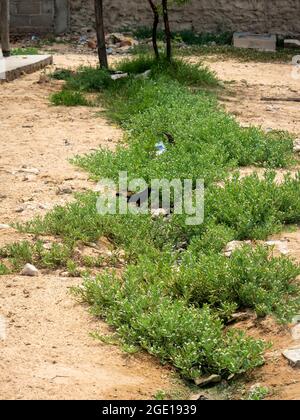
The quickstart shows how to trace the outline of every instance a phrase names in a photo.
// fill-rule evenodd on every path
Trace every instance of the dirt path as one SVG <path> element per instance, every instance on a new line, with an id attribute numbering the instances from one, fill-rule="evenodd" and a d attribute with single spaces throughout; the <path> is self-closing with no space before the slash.
<path id="1" fill-rule="evenodd" d="M 0 315 L 6 318 L 6 339 L 0 342 L 0 398 L 7 399 L 87 399 L 128 399 L 152 398 L 156 391 L 173 387 L 172 373 L 147 355 L 128 356 L 117 347 L 102 345 L 89 336 L 89 332 L 96 329 L 103 333 L 107 332 L 107 326 L 90 316 L 86 308 L 76 303 L 69 293 L 69 288 L 81 283 L 81 279 L 64 278 L 57 275 L 48 275 L 30 279 L 19 276 L 4 276 L 0 278 Z M 86 173 L 75 168 L 67 160 L 74 155 L 89 152 L 100 145 L 112 148 L 120 136 L 120 131 L 95 114 L 97 110 L 83 107 L 76 108 L 50 107 L 47 96 L 58 88 L 59 82 L 47 82 L 40 72 L 0 86 L 0 224 L 27 220 L 39 213 L 43 214 L 57 203 L 64 203 L 72 199 L 72 194 L 60 194 L 61 189 L 68 192 L 83 190 L 92 186 Z M 223 102 L 228 110 L 236 115 L 242 123 L 260 125 L 265 128 L 286 129 L 300 135 L 300 104 L 293 103 L 267 104 L 261 102 L 260 96 L 297 95 L 300 83 L 289 77 L 291 68 L 287 65 L 259 64 L 255 63 L 243 64 L 231 60 L 221 63 L 208 59 L 207 63 L 224 80 L 234 81 L 228 86 L 231 93 L 224 95 Z M 269 386 L 279 399 L 298 399 L 300 395 L 300 372 L 289 367 L 281 355 L 281 350 L 293 344 L 289 329 L 281 329 L 267 319 L 264 324 L 258 326 L 251 323 L 240 325 L 251 334 L 274 341 L 274 347 L 267 355 L 267 365 L 255 372 L 248 385 L 259 383 Z M 92 56 L 58 55 L 54 63 L 59 67 L 76 67 L 81 64 L 96 63 L 96 58 Z M 278 235 L 288 241 L 290 255 L 300 262 L 300 231 Z M 24 238 L 12 229 L 0 230 L 0 245 Z"/>
<path id="2" fill-rule="evenodd" d="M 0 315 L 6 317 L 6 340 L 0 340 L 0 399 L 132 399 L 151 398 L 160 389 L 169 390 L 173 385 L 170 370 L 162 367 L 150 357 L 144 355 L 128 356 L 116 347 L 102 345 L 89 336 L 89 332 L 96 329 L 103 333 L 107 332 L 106 325 L 95 320 L 82 305 L 77 304 L 69 294 L 69 287 L 80 284 L 82 280 L 49 275 L 36 278 L 26 278 L 18 276 L 4 276 L 0 278 Z M 92 187 L 87 174 L 73 167 L 68 161 L 72 156 L 89 152 L 99 146 L 112 147 L 121 135 L 119 130 L 107 124 L 105 120 L 94 115 L 97 110 L 89 108 L 50 107 L 48 100 L 50 92 L 58 89 L 57 82 L 39 83 L 41 73 L 25 76 L 13 83 L 0 85 L 0 224 L 28 220 L 38 213 L 42 214 L 55 205 L 73 199 L 71 194 L 57 195 L 60 188 L 78 191 Z M 64 66 L 86 64 L 91 58 L 75 56 L 58 56 L 55 60 L 55 65 Z M 0 230 L 0 245 L 23 238 L 11 229 Z"/>

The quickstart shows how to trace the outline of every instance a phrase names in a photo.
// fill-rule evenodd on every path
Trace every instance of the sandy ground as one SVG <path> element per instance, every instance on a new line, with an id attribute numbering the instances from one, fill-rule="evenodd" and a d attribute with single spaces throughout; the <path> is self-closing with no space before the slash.
<path id="1" fill-rule="evenodd" d="M 174 388 L 171 369 L 161 367 L 156 361 L 146 355 L 128 356 L 118 348 L 100 344 L 89 336 L 89 332 L 96 329 L 107 333 L 107 326 L 90 316 L 86 308 L 76 302 L 69 294 L 69 288 L 80 283 L 80 279 L 63 278 L 55 274 L 34 278 L 26 278 L 19 276 L 5 276 L 0 278 L 0 315 L 6 318 L 6 340 L 0 341 L 0 399 L 124 399 L 152 398 L 157 390 Z M 87 174 L 72 166 L 67 159 L 77 154 L 87 153 L 101 145 L 112 149 L 121 135 L 120 130 L 110 125 L 102 118 L 96 115 L 97 109 L 81 107 L 77 108 L 53 107 L 49 105 L 48 95 L 59 88 L 59 82 L 44 81 L 43 71 L 0 86 L 0 224 L 28 220 L 38 213 L 43 214 L 57 203 L 64 203 L 72 199 L 72 194 L 59 194 L 60 190 L 80 191 L 92 187 Z M 261 96 L 297 96 L 300 82 L 289 77 L 292 66 L 276 64 L 239 63 L 234 61 L 218 62 L 207 58 L 206 63 L 225 81 L 231 81 L 222 98 L 225 107 L 245 125 L 252 124 L 261 125 L 265 128 L 287 129 L 300 136 L 300 103 L 282 103 L 270 104 L 262 103 Z M 252 322 L 240 325 L 256 336 L 261 336 L 274 342 L 274 347 L 267 357 L 266 365 L 254 373 L 249 384 L 259 383 L 268 385 L 276 397 L 284 399 L 300 399 L 300 371 L 290 367 L 281 355 L 281 350 L 298 343 L 293 340 L 289 329 L 282 329 L 267 322 L 258 326 Z M 63 54 L 55 56 L 55 67 L 76 67 L 81 64 L 96 63 L 96 57 Z M 283 233 L 278 237 L 287 241 L 290 255 L 300 262 L 300 231 L 292 233 Z M 11 229 L 0 231 L 0 245 L 24 238 Z"/>
<path id="2" fill-rule="evenodd" d="M 0 315 L 6 318 L 6 340 L 0 341 L 0 399 L 132 399 L 151 398 L 159 390 L 173 387 L 170 371 L 148 356 L 128 356 L 116 347 L 103 345 L 89 336 L 90 332 L 96 329 L 103 333 L 107 332 L 107 327 L 89 315 L 87 309 L 76 303 L 69 293 L 69 288 L 81 283 L 81 279 L 71 279 L 53 275 L 34 278 L 8 276 L 0 278 Z M 120 131 L 95 114 L 100 110 L 82 107 L 78 108 L 53 107 L 49 105 L 48 97 L 51 92 L 59 89 L 59 82 L 38 83 L 43 71 L 0 86 L 0 224 L 28 220 L 38 213 L 43 214 L 56 204 L 71 200 L 72 194 L 57 194 L 67 186 L 77 192 L 93 186 L 88 180 L 88 175 L 72 166 L 68 161 L 72 156 L 89 152 L 99 146 L 112 147 L 120 137 Z M 72 56 L 59 56 L 54 59 L 57 66 L 76 66 L 96 61 L 88 57 Z M 0 230 L 0 245 L 25 238 L 11 230 Z"/>

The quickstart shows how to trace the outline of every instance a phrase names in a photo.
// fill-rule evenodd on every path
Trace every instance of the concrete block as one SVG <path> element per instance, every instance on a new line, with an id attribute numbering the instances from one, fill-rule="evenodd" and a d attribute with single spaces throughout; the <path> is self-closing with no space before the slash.
<path id="1" fill-rule="evenodd" d="M 268 34 L 254 34 L 246 32 L 235 32 L 233 38 L 234 46 L 237 48 L 251 49 L 255 49 L 261 51 L 276 52 L 276 46 L 277 40 L 276 35 Z"/>
<path id="2" fill-rule="evenodd" d="M 285 39 L 284 42 L 284 47 L 290 49 L 300 49 L 300 40 L 294 39 Z"/>
<path id="3" fill-rule="evenodd" d="M 53 57 L 49 55 L 34 55 L 30 56 L 13 56 L 6 58 L 0 57 L 0 83 L 4 81 L 11 81 L 19 77 L 24 73 L 32 73 L 41 69 L 53 63 Z"/>

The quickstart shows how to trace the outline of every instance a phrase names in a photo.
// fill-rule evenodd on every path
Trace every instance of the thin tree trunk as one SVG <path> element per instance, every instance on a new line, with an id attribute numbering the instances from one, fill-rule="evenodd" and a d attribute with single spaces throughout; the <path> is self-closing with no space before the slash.
<path id="1" fill-rule="evenodd" d="M 9 0 L 1 0 L 1 7 L 0 24 L 1 38 L 2 52 L 4 57 L 6 57 L 10 56 L 10 48 L 9 29 L 10 15 Z"/>
<path id="2" fill-rule="evenodd" d="M 170 61 L 171 61 L 172 57 L 172 47 L 171 32 L 169 23 L 168 8 L 168 0 L 162 0 L 163 15 L 164 21 L 165 30 L 166 42 L 166 50 L 167 60 Z"/>
<path id="3" fill-rule="evenodd" d="M 108 63 L 106 47 L 105 38 L 104 24 L 103 13 L 103 1 L 101 0 L 95 0 L 95 10 L 96 24 L 96 28 L 98 47 L 98 52 L 99 60 L 101 68 L 105 68 L 108 69 Z"/>
<path id="4" fill-rule="evenodd" d="M 159 21 L 159 14 L 157 6 L 156 6 L 152 0 L 148 0 L 154 15 L 154 20 L 153 24 L 152 37 L 153 48 L 155 53 L 156 59 L 159 59 L 159 51 L 157 43 L 157 32 Z"/>

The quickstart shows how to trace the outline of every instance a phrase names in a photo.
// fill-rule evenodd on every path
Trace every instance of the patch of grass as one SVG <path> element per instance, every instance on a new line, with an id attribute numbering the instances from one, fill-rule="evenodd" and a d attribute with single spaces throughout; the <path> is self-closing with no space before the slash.
<path id="1" fill-rule="evenodd" d="M 0 249 L 0 257 L 5 261 L 7 261 L 13 272 L 18 272 L 27 263 L 35 264 L 40 268 L 44 268 L 53 269 L 66 266 L 72 255 L 72 248 L 66 245 L 53 243 L 49 250 L 44 248 L 42 242 L 38 240 L 34 243 L 30 243 L 29 241 L 16 242 L 8 245 Z"/>
<path id="2" fill-rule="evenodd" d="M 70 79 L 74 74 L 75 73 L 71 70 L 67 69 L 56 69 L 51 75 L 50 73 L 51 78 L 58 80 L 64 80 L 66 81 Z"/>
<path id="3" fill-rule="evenodd" d="M 15 56 L 20 55 L 38 55 L 39 53 L 39 49 L 35 47 L 24 47 L 20 48 L 16 48 L 11 50 L 11 55 Z"/>
<path id="4" fill-rule="evenodd" d="M 95 67 L 80 67 L 76 73 L 67 73 L 64 75 L 60 74 L 66 81 L 66 90 L 72 90 L 78 92 L 99 92 L 113 84 L 110 73 L 106 70 Z"/>
<path id="5" fill-rule="evenodd" d="M 69 107 L 74 106 L 91 106 L 91 102 L 85 98 L 85 96 L 80 92 L 76 92 L 68 90 L 61 90 L 63 91 L 57 93 L 53 93 L 50 98 L 51 103 L 56 106 L 65 106 Z"/>
<path id="6" fill-rule="evenodd" d="M 155 60 L 152 55 L 140 55 L 135 58 L 123 60 L 123 61 L 116 65 L 116 69 L 123 72 L 131 74 L 137 74 L 145 72 L 147 70 L 151 70 L 151 77 L 155 79 L 160 76 L 168 77 L 173 80 L 176 80 L 183 85 L 192 86 L 217 86 L 218 82 L 215 75 L 207 68 L 200 64 L 191 65 L 180 59 L 173 59 L 171 65 L 164 57 L 159 60 Z"/>
<path id="7" fill-rule="evenodd" d="M 10 273 L 10 271 L 6 266 L 5 264 L 0 263 L 0 276 L 2 275 L 6 275 Z"/>

